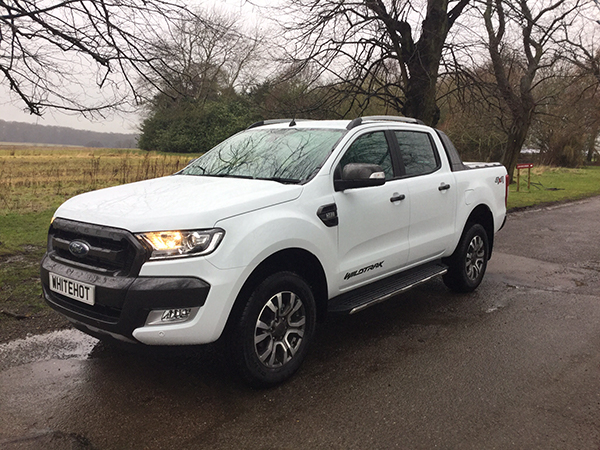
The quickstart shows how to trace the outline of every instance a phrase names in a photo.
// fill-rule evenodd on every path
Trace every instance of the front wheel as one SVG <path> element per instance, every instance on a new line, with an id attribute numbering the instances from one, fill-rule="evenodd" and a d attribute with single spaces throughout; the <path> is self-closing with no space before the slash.
<path id="1" fill-rule="evenodd" d="M 313 294 L 307 283 L 299 276 L 291 272 L 279 272 L 269 276 L 255 288 L 234 324 L 229 343 L 234 361 L 245 380 L 253 386 L 263 387 L 281 383 L 293 375 L 299 368 L 307 353 L 309 345 L 314 336 L 316 324 L 316 308 Z"/>
<path id="2" fill-rule="evenodd" d="M 470 292 L 476 289 L 482 281 L 487 266 L 487 262 L 489 258 L 489 242 L 487 234 L 482 225 L 478 224 L 472 224 L 463 234 L 457 248 L 451 257 L 445 261 L 449 266 L 448 272 L 443 276 L 443 280 L 447 287 L 457 292 Z"/>

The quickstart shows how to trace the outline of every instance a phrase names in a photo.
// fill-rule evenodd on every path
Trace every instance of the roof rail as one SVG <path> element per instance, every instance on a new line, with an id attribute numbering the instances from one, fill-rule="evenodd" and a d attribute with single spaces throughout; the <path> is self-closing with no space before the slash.
<path id="1" fill-rule="evenodd" d="M 282 123 L 289 123 L 290 128 L 291 127 L 295 126 L 298 121 L 308 120 L 306 119 L 292 119 L 286 118 L 288 119 L 270 119 L 257 122 L 254 123 L 247 127 L 247 129 L 249 129 L 258 127 L 266 125 Z"/>
<path id="2" fill-rule="evenodd" d="M 369 116 L 359 117 L 351 121 L 346 128 L 349 130 L 367 121 L 391 121 L 424 125 L 424 122 L 418 119 L 406 117 L 398 116 L 376 115 L 378 116 Z"/>

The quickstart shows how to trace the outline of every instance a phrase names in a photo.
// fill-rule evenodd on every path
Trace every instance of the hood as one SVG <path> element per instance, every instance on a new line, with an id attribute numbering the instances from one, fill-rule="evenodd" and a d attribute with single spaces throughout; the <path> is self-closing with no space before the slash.
<path id="1" fill-rule="evenodd" d="M 120 228 L 135 232 L 188 229 L 212 228 L 219 220 L 297 199 L 304 188 L 299 185 L 287 185 L 272 181 L 244 179 L 178 175 L 173 175 L 104 189 L 82 194 L 72 198 L 59 207 L 55 214 L 56 217 Z"/>

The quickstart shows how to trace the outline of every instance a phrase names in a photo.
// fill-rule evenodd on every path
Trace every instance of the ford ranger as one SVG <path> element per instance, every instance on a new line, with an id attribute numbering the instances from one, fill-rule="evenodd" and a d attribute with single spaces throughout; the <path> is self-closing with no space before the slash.
<path id="1" fill-rule="evenodd" d="M 481 283 L 492 251 L 495 234 L 505 222 L 508 177 L 504 167 L 496 163 L 463 163 L 447 135 L 412 118 L 375 116 L 339 121 L 276 120 L 260 122 L 222 142 L 174 175 L 85 193 L 67 200 L 55 213 L 49 231 L 47 252 L 40 266 L 45 300 L 80 329 L 92 335 L 151 345 L 207 344 L 222 338 L 241 375 L 253 385 L 273 385 L 290 377 L 300 366 L 315 335 L 315 325 L 329 314 L 353 314 L 439 275 L 452 291 L 471 292 Z"/>

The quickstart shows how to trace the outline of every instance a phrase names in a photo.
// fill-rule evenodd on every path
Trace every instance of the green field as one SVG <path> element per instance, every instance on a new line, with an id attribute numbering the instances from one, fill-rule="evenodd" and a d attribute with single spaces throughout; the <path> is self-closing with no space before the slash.
<path id="1" fill-rule="evenodd" d="M 45 250 L 47 229 L 54 211 L 65 200 L 79 193 L 119 184 L 167 175 L 176 172 L 195 156 L 190 154 L 162 154 L 132 150 L 95 149 L 76 147 L 50 147 L 0 146 L 0 337 L 10 322 L 52 314 L 43 302 L 39 280 L 39 262 Z M 600 194 L 600 167 L 589 167 L 578 169 L 567 169 L 542 167 L 532 169 L 531 188 L 527 190 L 527 171 L 522 171 L 519 193 L 514 184 L 510 186 L 509 209 L 579 199 Z"/>
<path id="2" fill-rule="evenodd" d="M 509 209 L 528 207 L 545 204 L 576 200 L 600 194 L 600 166 L 591 166 L 583 168 L 575 169 L 545 167 L 533 168 L 531 172 L 531 184 L 528 190 L 527 169 L 521 171 L 518 193 L 516 182 L 510 186 L 509 199 L 508 205 Z M 515 173 L 515 181 L 518 175 Z"/>

